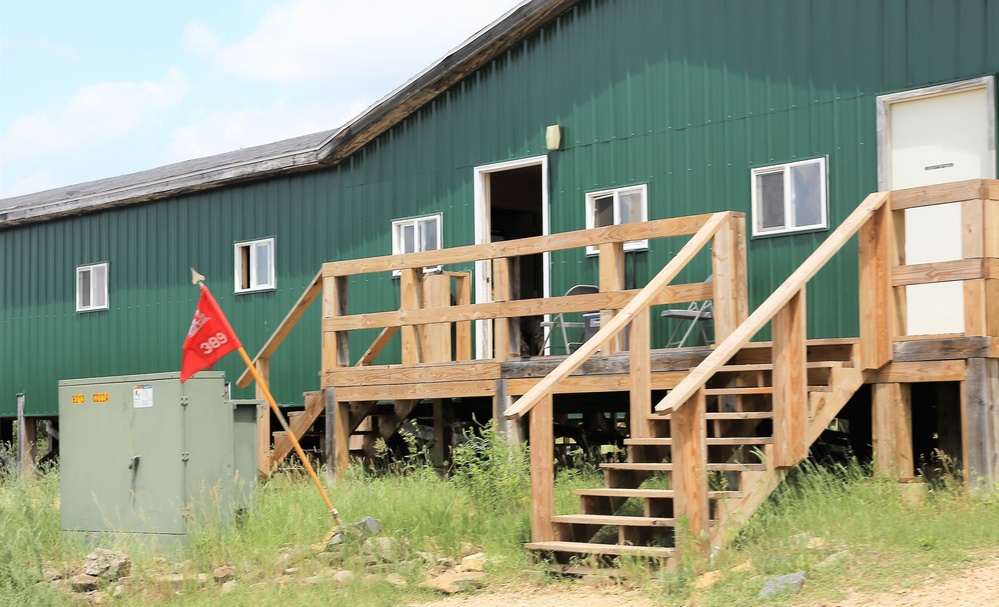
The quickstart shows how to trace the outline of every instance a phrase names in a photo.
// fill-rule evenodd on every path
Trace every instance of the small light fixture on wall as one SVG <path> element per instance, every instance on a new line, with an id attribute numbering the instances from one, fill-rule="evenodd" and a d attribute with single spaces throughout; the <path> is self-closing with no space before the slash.
<path id="1" fill-rule="evenodd" d="M 559 125 L 551 125 L 547 127 L 545 136 L 546 146 L 549 151 L 555 151 L 559 149 L 561 141 L 561 129 Z"/>

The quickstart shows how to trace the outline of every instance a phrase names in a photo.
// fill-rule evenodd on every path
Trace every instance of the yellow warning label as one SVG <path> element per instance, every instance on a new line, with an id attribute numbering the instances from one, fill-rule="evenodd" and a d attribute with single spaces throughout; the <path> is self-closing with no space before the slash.
<path id="1" fill-rule="evenodd" d="M 109 402 L 109 393 L 93 393 L 93 403 L 105 403 Z"/>
<path id="2" fill-rule="evenodd" d="M 75 405 L 78 404 L 85 404 L 85 394 L 73 394 L 71 398 L 71 403 Z"/>

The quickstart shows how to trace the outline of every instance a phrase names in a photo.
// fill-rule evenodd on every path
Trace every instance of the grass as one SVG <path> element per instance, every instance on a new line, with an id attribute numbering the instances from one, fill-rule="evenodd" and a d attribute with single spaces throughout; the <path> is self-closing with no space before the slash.
<path id="1" fill-rule="evenodd" d="M 356 470 L 330 494 L 347 522 L 371 515 L 384 523 L 386 562 L 375 566 L 379 575 L 364 579 L 370 559 L 358 542 L 349 542 L 338 552 L 319 554 L 309 546 L 320 541 L 332 522 L 314 488 L 302 477 L 278 475 L 259 488 L 249 509 L 235 522 L 225 525 L 212 520 L 192 524 L 184 550 L 168 559 L 133 550 L 133 582 L 115 605 L 150 607 L 164 606 L 317 604 L 330 605 L 398 605 L 429 600 L 434 594 L 417 586 L 440 562 L 451 563 L 472 552 L 486 552 L 490 584 L 540 585 L 551 582 L 521 548 L 529 538 L 529 480 L 525 451 L 505 445 L 488 428 L 484 437 L 474 438 L 457 450 L 455 472 L 445 480 L 427 462 L 426 454 L 417 449 L 388 473 L 374 475 Z M 809 575 L 802 594 L 775 598 L 769 605 L 788 605 L 836 599 L 846 591 L 843 580 L 860 593 L 922 582 L 928 570 L 944 576 L 990 554 L 999 554 L 999 497 L 973 501 L 953 486 L 935 486 L 925 501 L 911 506 L 902 500 L 895 482 L 871 478 L 860 465 L 832 467 L 802 466 L 715 558 L 687 559 L 674 571 L 654 571 L 639 559 L 621 562 L 625 585 L 643 588 L 658 604 L 679 605 L 691 601 L 700 607 L 758 605 L 757 593 L 768 577 L 803 570 Z M 47 569 L 78 569 L 90 547 L 60 533 L 57 472 L 50 470 L 28 479 L 0 476 L 0 604 L 21 606 L 76 605 L 76 600 L 41 580 Z M 575 488 L 599 486 L 603 481 L 593 469 L 561 472 L 556 480 L 556 511 L 579 512 Z M 210 579 L 214 567 L 232 565 L 238 577 L 237 587 L 223 599 L 221 588 Z M 329 574 L 341 568 L 358 572 L 355 580 L 338 586 Z M 711 570 L 717 571 L 718 582 L 708 588 L 697 588 L 698 577 Z M 397 573 L 408 583 L 403 587 L 389 583 L 384 574 Z M 168 574 L 184 574 L 184 582 L 169 583 Z M 198 573 L 210 576 L 207 584 L 198 583 Z"/>

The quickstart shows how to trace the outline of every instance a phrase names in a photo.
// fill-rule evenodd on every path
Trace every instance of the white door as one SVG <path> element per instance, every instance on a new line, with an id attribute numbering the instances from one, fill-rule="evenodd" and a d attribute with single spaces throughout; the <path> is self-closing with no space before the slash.
<path id="1" fill-rule="evenodd" d="M 887 136 L 882 139 L 882 162 L 886 168 L 883 186 L 893 190 L 995 176 L 994 135 L 993 116 L 995 111 L 990 78 L 887 96 L 879 99 L 883 106 Z M 915 264 L 954 260 L 962 257 L 960 202 L 905 210 L 905 264 Z M 961 281 L 906 286 L 907 331 L 908 335 L 955 333 L 964 332 L 963 289 Z"/>

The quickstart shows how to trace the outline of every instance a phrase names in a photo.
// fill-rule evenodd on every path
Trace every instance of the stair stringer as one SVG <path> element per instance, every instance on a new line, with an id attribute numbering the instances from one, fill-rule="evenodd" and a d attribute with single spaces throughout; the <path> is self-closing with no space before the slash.
<path id="1" fill-rule="evenodd" d="M 292 418 L 289 423 L 289 427 L 296 439 L 301 439 L 324 410 L 325 406 L 324 391 L 305 392 L 305 409 L 302 414 Z M 274 447 L 271 462 L 272 468 L 284 460 L 294 448 L 292 442 L 285 432 L 275 432 Z"/>
<path id="2" fill-rule="evenodd" d="M 748 471 L 742 473 L 740 484 L 742 498 L 725 500 L 719 503 L 718 524 L 710 530 L 710 547 L 723 547 L 729 539 L 729 534 L 749 520 L 781 483 L 791 467 L 776 467 L 772 465 L 772 446 L 768 445 L 764 450 L 764 460 L 767 464 L 767 470 L 758 472 Z M 809 413 L 805 439 L 810 447 L 820 436 L 864 382 L 864 374 L 856 367 L 834 367 L 829 391 L 809 393 Z"/>

